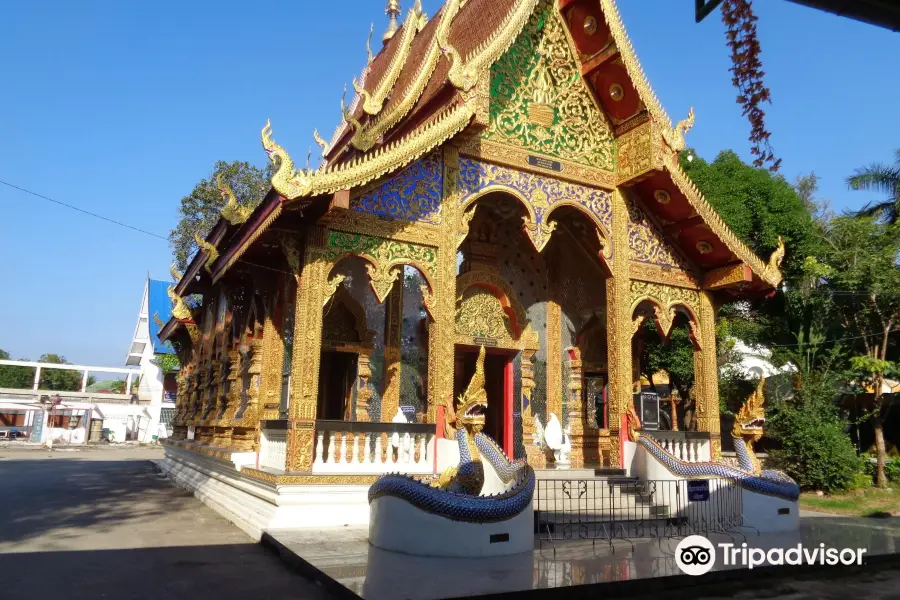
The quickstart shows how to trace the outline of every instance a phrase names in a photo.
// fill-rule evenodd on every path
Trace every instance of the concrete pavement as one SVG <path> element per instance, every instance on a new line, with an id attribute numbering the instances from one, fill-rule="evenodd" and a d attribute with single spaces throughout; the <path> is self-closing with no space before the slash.
<path id="1" fill-rule="evenodd" d="M 50 452 L 11 446 L 0 450 L 0 574 L 0 598 L 64 598 L 72 600 L 106 598 L 220 600 L 239 599 L 296 598 L 325 599 L 325 590 L 289 570 L 274 556 L 187 493 L 170 485 L 148 460 L 163 457 L 160 448 L 112 447 Z"/>

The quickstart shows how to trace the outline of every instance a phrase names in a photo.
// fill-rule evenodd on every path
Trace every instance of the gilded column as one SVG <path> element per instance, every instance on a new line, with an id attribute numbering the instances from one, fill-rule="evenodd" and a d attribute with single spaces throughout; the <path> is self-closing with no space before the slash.
<path id="1" fill-rule="evenodd" d="M 394 283 L 393 288 L 386 299 L 385 310 L 385 341 L 383 366 L 385 386 L 381 406 L 381 422 L 390 422 L 396 414 L 400 404 L 400 394 L 402 327 L 402 314 L 403 274 Z"/>
<path id="2" fill-rule="evenodd" d="M 321 254 L 326 242 L 327 229 L 317 226 L 312 228 L 306 241 L 302 271 L 297 291 L 295 315 L 294 346 L 291 369 L 291 397 L 289 409 L 290 428 L 286 471 L 311 471 L 314 454 L 313 450 L 317 405 L 319 368 L 322 340 L 322 309 L 329 264 Z"/>
<path id="3" fill-rule="evenodd" d="M 613 275 L 606 280 L 608 365 L 609 373 L 609 388 L 608 399 L 609 427 L 612 437 L 617 438 L 622 415 L 632 403 L 632 344 L 633 330 L 630 309 L 630 281 L 629 270 L 630 252 L 628 240 L 628 210 L 624 194 L 618 189 L 613 192 L 612 199 L 613 214 L 611 231 L 613 258 L 611 266 Z M 614 439 L 611 448 L 611 461 L 613 465 L 620 464 L 618 439 Z"/>
<path id="4" fill-rule="evenodd" d="M 697 430 L 709 432 L 711 437 L 711 452 L 713 460 L 721 459 L 721 447 L 718 380 L 719 376 L 716 351 L 715 326 L 716 309 L 709 291 L 700 291 L 700 348 L 694 351 L 695 373 L 695 406 L 697 425 Z"/>
<path id="5" fill-rule="evenodd" d="M 284 342 L 279 325 L 276 321 L 275 308 L 275 301 L 267 313 L 263 331 L 263 344 L 262 348 L 263 358 L 262 367 L 260 420 L 277 419 L 279 413 L 282 379 L 282 372 L 284 356 Z M 279 293 L 284 294 L 284 286 L 280 286 Z"/>
<path id="6" fill-rule="evenodd" d="M 547 388 L 546 393 L 547 417 L 548 421 L 551 413 L 556 415 L 562 426 L 566 425 L 565 415 L 563 415 L 562 358 L 561 323 L 562 318 L 561 306 L 553 300 L 548 300 L 546 307 L 546 322 L 547 342 L 546 365 L 546 382 Z"/>
<path id="7" fill-rule="evenodd" d="M 428 301 L 428 307 L 432 320 L 429 337 L 428 376 L 428 404 L 427 417 L 429 424 L 437 421 L 437 406 L 453 406 L 453 373 L 455 337 L 457 231 L 459 227 L 459 209 L 460 191 L 458 187 L 459 165 L 459 153 L 457 147 L 447 144 L 443 148 L 443 187 L 441 207 L 441 232 L 438 253 L 437 267 L 434 274 L 434 289 Z"/>

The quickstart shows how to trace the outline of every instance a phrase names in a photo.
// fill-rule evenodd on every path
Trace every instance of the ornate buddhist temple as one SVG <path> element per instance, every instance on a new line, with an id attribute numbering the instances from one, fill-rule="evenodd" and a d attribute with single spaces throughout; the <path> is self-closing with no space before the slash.
<path id="1" fill-rule="evenodd" d="M 723 302 L 775 290 L 783 247 L 763 261 L 736 237 L 678 165 L 694 115 L 672 124 L 643 72 L 613 0 L 448 0 L 435 15 L 426 16 L 418 2 L 404 12 L 394 0 L 388 3 L 390 23 L 381 46 L 352 82 L 353 100 L 342 104 L 343 118 L 329 141 L 314 133 L 324 158 L 317 169 L 299 167 L 277 137 L 277 123 L 262 128 L 262 145 L 277 170 L 269 193 L 252 212 L 231 201 L 170 294 L 175 310 L 159 335 L 173 344 L 182 360 L 174 432 L 166 450 L 183 463 L 233 465 L 232 479 L 269 486 L 368 486 L 382 473 L 434 474 L 442 465 L 438 441 L 449 436 L 448 417 L 474 371 L 480 347 L 485 347 L 484 371 L 488 398 L 484 429 L 512 458 L 525 458 L 536 470 L 558 466 L 541 439 L 544 426 L 556 418 L 567 433 L 570 467 L 623 467 L 624 417 L 642 383 L 637 363 L 641 336 L 688 328 L 694 351 L 693 428 L 707 440 L 711 459 L 720 453 L 715 317 Z"/>

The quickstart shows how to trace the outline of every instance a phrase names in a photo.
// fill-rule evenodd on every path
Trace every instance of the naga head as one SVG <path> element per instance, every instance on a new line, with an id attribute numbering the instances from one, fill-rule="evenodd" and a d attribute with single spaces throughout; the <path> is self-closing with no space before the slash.
<path id="1" fill-rule="evenodd" d="M 757 441 L 763 436 L 763 427 L 765 422 L 764 399 L 765 377 L 761 377 L 756 389 L 742 406 L 736 416 L 732 432 L 733 437 L 740 437 L 753 442 Z"/>
<path id="2" fill-rule="evenodd" d="M 465 391 L 458 399 L 458 406 L 456 410 L 456 425 L 465 427 L 471 434 L 479 433 L 485 425 L 485 416 L 488 401 L 485 386 L 484 364 L 485 356 L 485 347 L 481 346 L 477 360 L 475 373 Z"/>

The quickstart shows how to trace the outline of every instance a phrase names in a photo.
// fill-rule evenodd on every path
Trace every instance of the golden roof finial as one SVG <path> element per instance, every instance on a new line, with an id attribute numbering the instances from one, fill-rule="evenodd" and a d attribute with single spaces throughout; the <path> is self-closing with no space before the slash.
<path id="1" fill-rule="evenodd" d="M 371 47 L 371 41 L 374 31 L 374 22 L 372 22 L 370 26 L 370 32 L 366 42 L 366 47 L 368 59 L 368 63 L 366 64 L 371 64 L 374 58 L 374 56 Z"/>
<path id="2" fill-rule="evenodd" d="M 388 27 L 383 37 L 383 43 L 387 43 L 393 36 L 399 28 L 398 19 L 401 13 L 400 0 L 388 0 L 386 10 L 386 14 L 389 16 L 390 20 Z"/>

